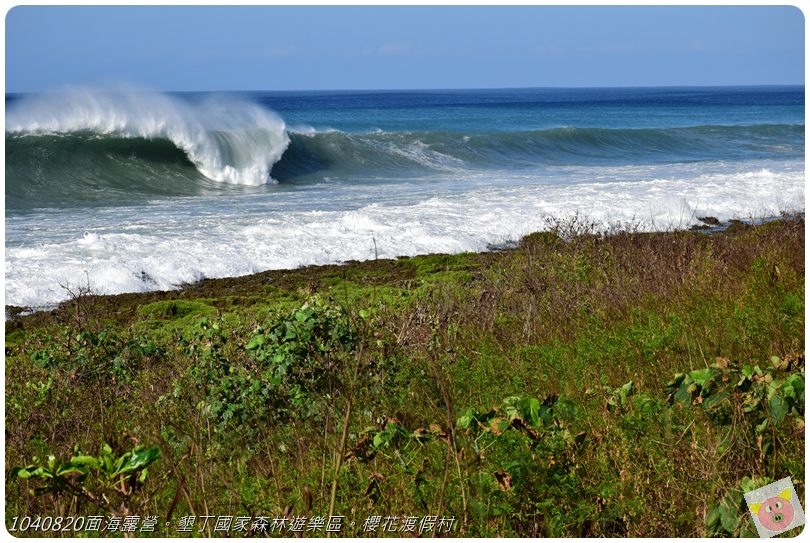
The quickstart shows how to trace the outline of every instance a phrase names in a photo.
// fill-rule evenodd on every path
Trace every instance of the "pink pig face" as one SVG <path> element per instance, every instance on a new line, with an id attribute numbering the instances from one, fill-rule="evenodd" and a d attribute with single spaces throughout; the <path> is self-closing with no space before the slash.
<path id="1" fill-rule="evenodd" d="M 780 532 L 786 529 L 794 519 L 794 509 L 791 502 L 780 496 L 776 496 L 768 499 L 763 502 L 757 513 L 758 520 L 763 527 L 771 531 Z"/>

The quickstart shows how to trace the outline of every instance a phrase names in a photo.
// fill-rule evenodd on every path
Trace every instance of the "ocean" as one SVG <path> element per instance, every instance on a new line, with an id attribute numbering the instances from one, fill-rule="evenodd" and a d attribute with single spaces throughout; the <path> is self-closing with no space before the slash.
<path id="1" fill-rule="evenodd" d="M 405 91 L 161 93 L 132 88 L 102 89 L 76 88 L 54 93 L 6 96 L 5 229 L 5 303 L 38 309 L 51 307 L 82 286 L 104 294 L 170 289 L 207 278 L 243 275 L 271 269 L 438 252 L 480 251 L 547 227 L 549 218 L 564 219 L 576 215 L 606 226 L 628 223 L 649 230 L 686 228 L 702 217 L 757 219 L 805 209 L 804 87 L 536 89 Z"/>

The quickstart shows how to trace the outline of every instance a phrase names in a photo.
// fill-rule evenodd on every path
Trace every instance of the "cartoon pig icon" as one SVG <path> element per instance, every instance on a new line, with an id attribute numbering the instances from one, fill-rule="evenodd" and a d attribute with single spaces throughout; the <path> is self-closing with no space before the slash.
<path id="1" fill-rule="evenodd" d="M 794 508 L 791 502 L 791 489 L 788 488 L 776 496 L 769 498 L 762 502 L 752 504 L 750 508 L 764 528 L 773 532 L 780 532 L 786 530 L 793 521 L 795 514 Z"/>

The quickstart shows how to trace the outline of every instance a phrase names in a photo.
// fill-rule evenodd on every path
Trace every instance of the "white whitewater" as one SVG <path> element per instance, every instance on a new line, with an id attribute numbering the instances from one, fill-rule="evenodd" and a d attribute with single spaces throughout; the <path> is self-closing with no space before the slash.
<path id="1" fill-rule="evenodd" d="M 558 175 L 568 183 L 542 183 L 530 179 L 500 178 L 494 185 L 488 173 L 456 180 L 449 176 L 428 187 L 419 182 L 370 186 L 362 184 L 321 184 L 308 187 L 305 199 L 297 191 L 276 191 L 259 198 L 254 192 L 228 197 L 185 198 L 140 206 L 99 208 L 87 213 L 56 213 L 47 209 L 6 219 L 6 304 L 43 308 L 69 297 L 62 285 L 85 286 L 105 294 L 170 289 L 205 278 L 235 276 L 272 269 L 439 252 L 478 251 L 548 227 L 547 217 L 566 219 L 577 214 L 602 225 L 629 224 L 651 231 L 687 227 L 698 222 L 696 217 L 711 215 L 721 220 L 766 218 L 785 211 L 804 210 L 804 170 L 801 161 L 791 164 L 772 164 L 773 169 L 719 166 L 707 173 L 706 164 L 639 168 L 580 168 L 546 173 L 552 178 Z"/>
<path id="2" fill-rule="evenodd" d="M 85 132 L 129 138 L 168 139 L 184 152 L 201 173 L 212 180 L 241 185 L 260 185 L 271 181 L 270 172 L 273 164 L 279 160 L 290 143 L 284 121 L 273 112 L 249 101 L 222 95 L 208 96 L 198 102 L 187 101 L 165 94 L 128 88 L 111 91 L 88 88 L 71 88 L 56 94 L 40 95 L 24 98 L 12 104 L 6 114 L 6 134 L 64 134 Z"/>

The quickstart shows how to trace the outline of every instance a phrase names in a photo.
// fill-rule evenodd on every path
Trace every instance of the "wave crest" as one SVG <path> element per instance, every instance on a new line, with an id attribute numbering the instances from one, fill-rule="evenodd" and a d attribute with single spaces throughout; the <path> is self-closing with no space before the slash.
<path id="1" fill-rule="evenodd" d="M 272 180 L 269 170 L 281 157 L 289 144 L 285 122 L 273 112 L 247 100 L 221 95 L 209 96 L 199 101 L 187 100 L 165 94 L 131 89 L 107 90 L 72 88 L 59 93 L 26 97 L 12 104 L 6 114 L 6 134 L 48 135 L 87 132 L 131 138 L 168 139 L 184 152 L 202 174 L 215 181 L 244 185 L 260 185 Z"/>

